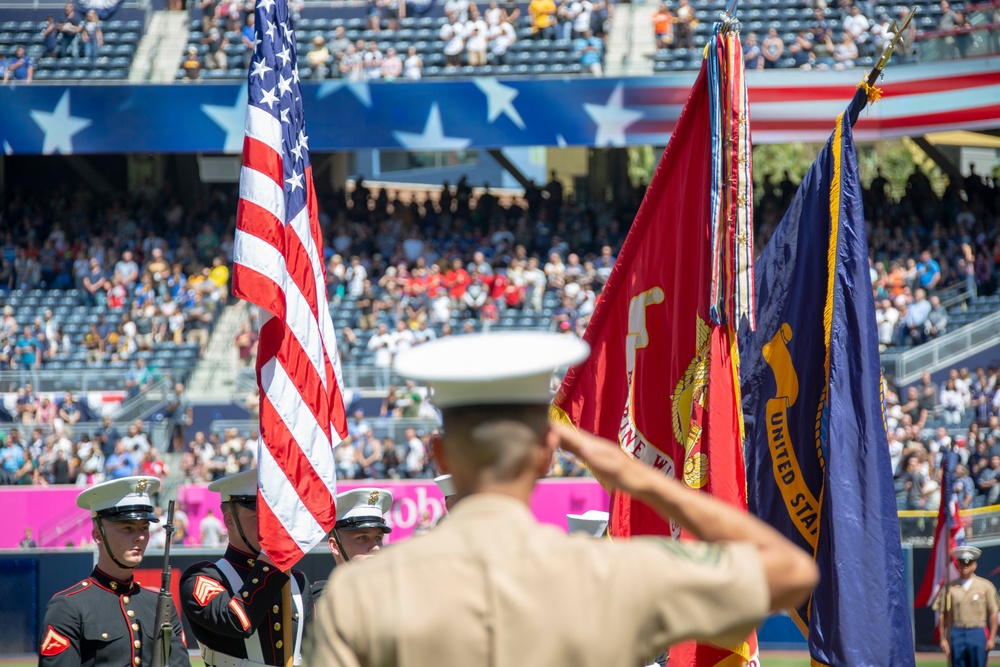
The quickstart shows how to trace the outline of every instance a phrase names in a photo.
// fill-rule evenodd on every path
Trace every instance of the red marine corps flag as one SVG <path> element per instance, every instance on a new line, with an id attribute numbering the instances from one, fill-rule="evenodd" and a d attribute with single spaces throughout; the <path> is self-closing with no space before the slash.
<path id="1" fill-rule="evenodd" d="M 288 570 L 310 549 L 324 539 L 336 521 L 334 447 L 347 435 L 342 381 L 334 329 L 327 300 L 323 248 L 303 114 L 293 31 L 289 21 L 287 0 L 257 0 L 256 11 L 257 38 L 248 77 L 246 126 L 234 252 L 233 294 L 260 307 L 268 319 L 261 325 L 256 369 L 260 393 L 260 439 L 258 445 L 258 526 L 262 550 L 283 570 Z"/>
<path id="2" fill-rule="evenodd" d="M 735 328 L 744 317 L 752 321 L 752 204 L 749 131 L 742 54 L 736 33 L 727 22 L 717 24 L 706 59 L 599 300 L 584 337 L 594 350 L 589 360 L 569 372 L 553 404 L 556 415 L 585 430 L 619 442 L 621 450 L 694 488 L 746 509 L 746 485 L 741 442 L 742 421 Z M 666 535 L 682 538 L 678 527 L 667 525 L 647 507 L 623 493 L 613 493 L 611 505 L 611 536 Z M 755 634 L 738 646 L 683 645 L 670 648 L 669 665 L 753 665 L 758 658 Z"/>

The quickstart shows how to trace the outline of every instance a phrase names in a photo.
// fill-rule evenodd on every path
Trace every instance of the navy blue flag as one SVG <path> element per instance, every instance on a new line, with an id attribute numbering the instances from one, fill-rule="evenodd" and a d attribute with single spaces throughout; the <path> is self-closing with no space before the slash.
<path id="1" fill-rule="evenodd" d="M 808 603 L 791 614 L 809 641 L 811 658 L 820 665 L 913 666 L 914 653 L 883 407 L 882 381 L 860 185 L 852 126 L 867 100 L 861 89 L 837 121 L 835 131 L 801 183 L 786 214 L 755 265 L 758 312 L 756 331 L 741 334 L 741 368 L 749 510 L 814 555 L 822 579 Z"/>

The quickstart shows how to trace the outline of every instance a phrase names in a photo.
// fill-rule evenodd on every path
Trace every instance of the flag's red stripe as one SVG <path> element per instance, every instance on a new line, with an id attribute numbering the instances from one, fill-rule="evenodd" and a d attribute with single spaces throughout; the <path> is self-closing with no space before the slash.
<path id="1" fill-rule="evenodd" d="M 271 313 L 277 318 L 285 318 L 285 301 L 284 294 L 272 279 L 246 266 L 235 263 L 233 275 L 233 291 L 234 295 L 258 306 Z"/>
<path id="2" fill-rule="evenodd" d="M 885 118 L 862 115 L 858 120 L 855 132 L 883 130 L 896 130 L 917 127 L 926 127 L 949 126 L 963 123 L 991 121 L 1000 115 L 1000 105 L 988 106 L 954 110 L 950 112 Z M 793 132 L 814 131 L 828 136 L 833 119 L 771 119 L 755 116 L 753 122 L 753 130 L 756 135 L 772 132 Z M 664 134 L 673 132 L 678 122 L 677 120 L 661 120 L 651 119 L 638 121 L 629 127 L 629 132 L 633 134 Z"/>
<path id="3" fill-rule="evenodd" d="M 314 318 L 319 317 L 319 311 L 313 265 L 301 240 L 290 226 L 281 224 L 271 211 L 245 200 L 240 200 L 237 227 L 238 231 L 253 235 L 276 248 L 285 258 L 287 272 L 310 306 Z M 321 241 L 316 250 L 321 253 L 322 246 Z"/>
<path id="4" fill-rule="evenodd" d="M 289 377 L 291 382 L 298 390 L 304 406 L 308 407 L 316 421 L 329 437 L 329 392 L 323 387 L 321 378 L 307 358 L 298 341 L 283 320 L 274 317 L 262 328 L 258 346 L 258 370 L 273 357 Z M 329 368 L 329 361 L 324 356 L 324 362 Z M 265 388 L 261 386 L 263 402 Z M 262 412 L 261 423 L 264 421 Z"/>
<path id="5" fill-rule="evenodd" d="M 272 180 L 279 188 L 283 188 L 283 165 L 281 156 L 266 144 L 247 135 L 244 142 L 243 157 L 243 165 L 263 174 Z"/>
<path id="6" fill-rule="evenodd" d="M 334 498 L 325 482 L 317 473 L 311 463 L 278 414 L 267 396 L 262 394 L 260 404 L 261 425 L 267 424 L 267 431 L 264 438 L 265 445 L 296 491 L 305 506 L 321 526 L 331 526 L 331 518 L 335 518 L 334 507 Z M 328 447 L 327 443 L 313 442 L 312 447 Z"/>
<path id="7" fill-rule="evenodd" d="M 882 87 L 884 99 L 952 91 L 958 91 L 1000 83 L 1000 72 L 985 72 L 955 76 L 893 82 Z M 748 84 L 750 103 L 798 102 L 842 100 L 853 96 L 856 85 L 812 86 L 755 86 L 752 76 Z M 689 86 L 677 85 L 676 86 L 646 87 L 628 90 L 627 106 L 667 106 L 684 104 L 690 91 Z"/>
<path id="8" fill-rule="evenodd" d="M 305 555 L 289 534 L 282 523 L 273 513 L 259 492 L 258 494 L 257 515 L 258 527 L 262 546 L 267 545 L 265 551 L 279 569 L 287 572 Z"/>
<path id="9" fill-rule="evenodd" d="M 273 212 L 247 200 L 241 199 L 238 204 L 237 225 L 237 231 L 247 233 L 267 243 L 282 252 L 285 238 L 284 226 L 275 216 Z"/>

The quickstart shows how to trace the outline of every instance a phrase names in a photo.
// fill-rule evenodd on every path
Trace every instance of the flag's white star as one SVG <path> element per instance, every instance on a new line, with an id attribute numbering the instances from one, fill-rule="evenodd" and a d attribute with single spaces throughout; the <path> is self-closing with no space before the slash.
<path id="1" fill-rule="evenodd" d="M 303 189 L 303 174 L 299 173 L 293 172 L 292 176 L 285 181 L 291 189 L 291 192 L 293 192 L 297 189 Z"/>
<path id="2" fill-rule="evenodd" d="M 334 93 L 345 86 L 356 98 L 360 102 L 367 108 L 372 108 L 372 103 L 370 89 L 367 82 L 349 82 L 341 80 L 322 84 L 317 91 L 317 99 L 322 99 Z"/>
<path id="3" fill-rule="evenodd" d="M 290 108 L 285 108 L 280 111 L 281 122 L 286 123 L 290 122 Z"/>
<path id="4" fill-rule="evenodd" d="M 596 134 L 594 142 L 594 146 L 626 146 L 626 128 L 640 119 L 644 116 L 643 112 L 626 109 L 623 104 L 623 83 L 618 83 L 605 105 L 598 105 L 586 103 L 583 105 L 586 112 L 597 126 Z"/>
<path id="5" fill-rule="evenodd" d="M 308 149 L 308 137 L 305 135 L 304 130 L 300 130 L 297 139 L 298 142 L 303 148 Z"/>
<path id="6" fill-rule="evenodd" d="M 232 107 L 202 104 L 200 109 L 225 131 L 226 135 L 223 149 L 223 153 L 240 153 L 243 147 L 245 131 L 245 122 L 247 111 L 248 86 L 244 84 L 239 90 L 235 103 Z"/>
<path id="7" fill-rule="evenodd" d="M 68 89 L 62 96 L 52 112 L 33 110 L 29 112 L 31 117 L 43 132 L 44 136 L 42 150 L 42 154 L 52 154 L 56 152 L 63 154 L 73 154 L 72 137 L 92 124 L 92 120 L 80 117 L 74 117 L 70 115 L 70 93 Z"/>
<path id="8" fill-rule="evenodd" d="M 301 161 L 303 158 L 303 151 L 304 147 L 299 141 L 292 147 L 291 151 L 295 156 L 297 161 Z"/>
<path id="9" fill-rule="evenodd" d="M 292 74 L 292 78 L 294 83 L 298 84 L 300 82 L 299 75 L 299 71 L 296 65 L 293 69 Z"/>
<path id="10" fill-rule="evenodd" d="M 251 73 L 251 77 L 255 76 L 259 76 L 262 81 L 265 74 L 273 70 L 262 60 L 256 60 L 254 63 L 254 68 Z"/>
<path id="11" fill-rule="evenodd" d="M 269 21 L 265 21 L 265 25 L 266 27 L 264 31 L 267 36 L 273 41 L 275 37 L 275 33 L 276 27 L 275 23 Z"/>
<path id="12" fill-rule="evenodd" d="M 290 93 L 291 89 L 292 79 L 286 79 L 282 76 L 279 75 L 278 85 L 279 93 L 282 96 L 287 93 Z"/>
<path id="13" fill-rule="evenodd" d="M 518 96 L 519 91 L 513 87 L 501 84 L 494 78 L 477 78 L 472 81 L 487 98 L 488 107 L 487 114 L 488 123 L 493 123 L 502 113 L 521 129 L 525 129 L 525 124 L 512 102 Z"/>
<path id="14" fill-rule="evenodd" d="M 268 104 L 273 111 L 274 108 L 274 104 L 278 103 L 279 99 L 274 93 L 274 88 L 268 89 L 262 89 L 262 97 L 259 101 L 260 105 Z"/>
<path id="15" fill-rule="evenodd" d="M 282 66 L 287 65 L 291 60 L 291 54 L 286 44 L 279 53 L 275 56 L 283 61 Z"/>
<path id="16" fill-rule="evenodd" d="M 263 42 L 255 32 L 255 38 L 253 44 L 253 50 L 256 50 L 258 46 Z"/>
<path id="17" fill-rule="evenodd" d="M 457 150 L 464 149 L 471 143 L 471 139 L 445 136 L 439 109 L 435 102 L 432 107 L 422 133 L 412 133 L 397 131 L 393 131 L 393 135 L 403 147 L 413 150 Z"/>
<path id="18" fill-rule="evenodd" d="M 272 8 L 273 8 L 275 4 L 275 0 L 259 0 L 257 6 L 262 9 L 266 12 L 270 12 Z"/>

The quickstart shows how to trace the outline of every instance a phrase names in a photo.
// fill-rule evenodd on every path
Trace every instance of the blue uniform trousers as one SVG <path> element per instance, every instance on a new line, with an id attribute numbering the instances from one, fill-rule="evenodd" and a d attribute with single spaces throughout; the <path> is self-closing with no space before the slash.
<path id="1" fill-rule="evenodd" d="M 951 629 L 951 647 L 953 658 L 953 667 L 986 667 L 987 661 L 986 643 L 988 630 L 984 628 L 956 628 Z"/>

